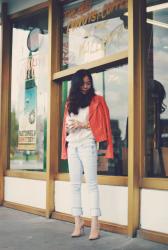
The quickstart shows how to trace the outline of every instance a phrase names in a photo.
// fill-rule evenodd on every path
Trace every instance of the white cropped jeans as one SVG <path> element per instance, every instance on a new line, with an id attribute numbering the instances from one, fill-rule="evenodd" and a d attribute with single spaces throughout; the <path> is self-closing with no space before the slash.
<path id="1" fill-rule="evenodd" d="M 96 144 L 93 140 L 77 145 L 69 142 L 68 147 L 68 161 L 70 178 L 72 190 L 72 215 L 75 216 L 79 216 L 83 214 L 81 202 L 81 187 L 83 171 L 84 171 L 85 179 L 88 189 L 89 201 L 90 211 L 90 215 L 93 216 L 99 216 L 101 215 L 99 205 L 99 193 L 97 181 L 97 153 Z"/>

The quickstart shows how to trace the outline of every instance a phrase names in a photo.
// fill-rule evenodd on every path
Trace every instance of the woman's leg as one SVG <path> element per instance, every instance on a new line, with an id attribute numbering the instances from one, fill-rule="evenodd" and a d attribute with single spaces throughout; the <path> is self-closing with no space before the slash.
<path id="1" fill-rule="evenodd" d="M 78 155 L 78 151 L 76 147 L 69 145 L 68 148 L 68 163 L 70 178 L 71 185 L 72 191 L 72 214 L 75 218 L 75 226 L 74 230 L 72 234 L 72 237 L 77 237 L 81 235 L 81 228 L 83 231 L 83 222 L 81 218 L 82 213 L 81 202 L 81 183 L 83 171 L 83 168 L 80 160 Z"/>
<path id="2" fill-rule="evenodd" d="M 88 143 L 85 145 L 80 146 L 79 155 L 83 165 L 85 176 L 86 182 L 88 186 L 89 197 L 89 201 L 91 212 L 92 221 L 91 222 L 91 231 L 89 239 L 97 239 L 99 236 L 98 218 L 101 214 L 99 204 L 99 193 L 97 181 L 97 152 L 96 145 L 93 141 L 93 143 Z"/>
<path id="3" fill-rule="evenodd" d="M 99 227 L 98 216 L 92 216 L 91 221 L 91 229 L 89 237 L 90 240 L 94 240 L 99 238 L 100 236 L 100 231 Z"/>

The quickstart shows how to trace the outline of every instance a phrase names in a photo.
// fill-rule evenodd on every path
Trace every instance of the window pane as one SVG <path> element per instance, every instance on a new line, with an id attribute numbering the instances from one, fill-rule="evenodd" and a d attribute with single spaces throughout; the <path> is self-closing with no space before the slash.
<path id="1" fill-rule="evenodd" d="M 148 177 L 168 177 L 168 107 L 168 80 L 167 76 L 168 54 L 168 43 L 167 45 L 168 37 L 168 5 L 167 1 L 156 1 L 151 1 L 147 1 L 146 39 L 147 45 L 147 69 L 146 76 L 147 74 L 146 89 L 147 92 L 146 105 L 146 164 L 145 175 Z"/>
<path id="2" fill-rule="evenodd" d="M 46 165 L 46 137 L 47 123 L 46 119 L 47 107 L 47 100 L 48 96 L 47 94 L 48 72 L 48 17 L 47 10 L 37 15 L 13 23 L 13 28 L 12 32 L 13 36 L 12 45 L 12 66 L 11 89 L 11 120 L 10 143 L 10 169 L 17 169 L 38 170 L 45 171 Z"/>
<path id="3" fill-rule="evenodd" d="M 2 70 L 2 26 L 0 23 L 0 84 L 1 84 Z M 1 21 L 1 20 L 0 19 L 0 21 Z"/>
<path id="4" fill-rule="evenodd" d="M 92 74 L 96 94 L 104 96 L 109 109 L 113 140 L 114 152 L 114 160 L 104 158 L 104 150 L 100 149 L 97 151 L 98 155 L 98 174 L 103 175 L 128 175 L 128 133 L 127 129 L 128 123 L 128 68 L 126 64 L 117 68 L 113 68 L 99 73 Z M 63 84 L 62 108 L 64 108 L 65 103 L 70 87 L 70 81 L 66 82 L 66 80 Z M 63 160 L 62 161 L 60 172 L 68 172 L 68 166 L 67 161 Z"/>
<path id="5" fill-rule="evenodd" d="M 64 15 L 63 28 L 63 68 L 68 68 L 76 65 L 80 65 L 94 60 L 126 50 L 128 47 L 128 39 L 127 4 L 127 0 L 119 1 L 121 0 L 108 0 L 104 1 L 100 0 L 93 1 L 89 0 L 83 1 L 75 1 L 71 3 L 64 5 L 64 9 L 63 11 Z"/>

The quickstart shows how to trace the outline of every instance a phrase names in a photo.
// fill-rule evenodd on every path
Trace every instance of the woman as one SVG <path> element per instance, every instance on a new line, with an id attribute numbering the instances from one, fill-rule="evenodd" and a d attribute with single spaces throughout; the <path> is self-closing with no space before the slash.
<path id="1" fill-rule="evenodd" d="M 100 235 L 98 222 L 98 218 L 101 214 L 99 204 L 99 194 L 97 182 L 97 153 L 96 142 L 107 142 L 105 158 L 113 158 L 112 132 L 111 131 L 109 113 L 108 108 L 103 97 L 95 94 L 92 77 L 88 70 L 78 70 L 73 76 L 70 91 L 65 107 L 62 135 L 62 159 L 68 159 L 68 163 L 70 176 L 70 180 L 72 185 L 72 196 L 73 200 L 72 213 L 75 218 L 75 227 L 71 237 L 77 237 L 81 236 L 84 227 L 84 223 L 81 217 L 82 213 L 81 200 L 81 178 L 84 170 L 86 182 L 88 186 L 88 192 L 90 200 L 91 228 L 89 239 L 91 240 L 98 239 Z"/>

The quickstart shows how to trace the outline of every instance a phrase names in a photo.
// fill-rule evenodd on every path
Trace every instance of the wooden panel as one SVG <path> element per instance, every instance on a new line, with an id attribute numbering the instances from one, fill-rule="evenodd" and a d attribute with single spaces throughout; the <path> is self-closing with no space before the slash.
<path id="1" fill-rule="evenodd" d="M 116 233 L 127 234 L 128 229 L 127 226 L 111 223 L 110 223 L 103 221 L 100 220 L 99 223 L 100 221 L 100 229 L 105 230 L 107 231 Z M 52 214 L 52 218 L 56 219 L 70 222 L 74 222 L 74 217 L 69 214 L 62 213 L 58 212 L 53 212 Z M 91 220 L 87 218 L 84 218 L 84 222 L 85 226 L 89 226 L 90 227 Z"/>
<path id="2" fill-rule="evenodd" d="M 140 183 L 140 187 L 143 188 L 151 189 L 162 190 L 168 190 L 168 179 L 156 178 L 145 178 L 141 179 Z"/>
<path id="3" fill-rule="evenodd" d="M 106 185 L 119 186 L 127 186 L 128 184 L 128 177 L 122 176 L 98 176 L 98 184 L 102 185 Z"/>
<path id="4" fill-rule="evenodd" d="M 102 71 L 102 69 L 103 65 L 106 69 L 116 65 L 116 63 L 118 67 L 120 64 L 124 64 L 127 63 L 128 55 L 128 51 L 123 51 L 111 56 L 107 56 L 101 59 L 95 60 L 95 61 L 84 64 L 67 69 L 59 72 L 55 72 L 53 75 L 53 80 L 57 81 L 60 80 L 64 80 L 66 77 L 66 80 L 71 78 L 71 77 L 77 70 L 82 69 L 89 69 L 91 73 Z"/>
<path id="5" fill-rule="evenodd" d="M 49 108 L 48 112 L 47 135 L 47 193 L 46 202 L 47 214 L 46 214 L 48 218 L 53 210 L 54 212 L 54 174 L 58 172 L 58 168 L 60 159 L 60 144 L 61 114 L 61 84 L 56 84 L 52 79 L 53 72 L 56 71 L 56 72 L 60 71 L 61 59 L 61 7 L 57 0 L 49 0 L 49 25 L 48 23 L 49 30 L 49 63 L 50 61 L 49 68 Z"/>
<path id="6" fill-rule="evenodd" d="M 28 171 L 12 170 L 8 170 L 5 172 L 5 176 L 11 177 L 15 177 L 28 179 L 37 180 L 46 180 L 46 173 L 40 172 Z"/>
<path id="7" fill-rule="evenodd" d="M 161 147 L 163 160 L 164 168 L 165 172 L 165 176 L 168 177 L 168 147 Z"/>
<path id="8" fill-rule="evenodd" d="M 69 174 L 67 173 L 57 173 L 55 176 L 55 180 L 62 181 L 70 181 Z"/>
<path id="9" fill-rule="evenodd" d="M 168 234 L 156 232 L 154 231 L 152 231 L 141 229 L 139 231 L 139 236 L 143 238 L 144 239 L 154 241 L 165 244 L 168 244 Z"/>
<path id="10" fill-rule="evenodd" d="M 42 216 L 45 216 L 46 212 L 46 210 L 44 209 L 34 207 L 26 205 L 23 205 L 16 203 L 5 201 L 3 202 L 3 206 L 10 208 L 11 208 L 25 212 L 26 212 Z"/>
<path id="11" fill-rule="evenodd" d="M 139 213 L 140 199 L 139 182 L 141 165 L 143 164 L 143 140 L 142 136 L 144 131 L 143 130 L 143 108 L 141 107 L 143 88 L 143 78 L 142 65 L 143 59 L 142 55 L 143 47 L 144 42 L 142 36 L 142 20 L 144 17 L 144 12 L 145 0 L 140 1 L 132 0 L 128 0 L 128 19 L 129 41 L 129 57 L 128 59 L 129 63 L 128 67 L 129 73 L 129 106 L 128 139 L 129 143 L 128 154 L 128 211 L 128 236 L 134 236 L 139 226 L 139 221 L 140 215 Z"/>
<path id="12" fill-rule="evenodd" d="M 101 185 L 105 185 L 122 186 L 127 186 L 128 184 L 128 177 L 122 176 L 102 176 L 98 175 L 98 184 Z M 69 174 L 67 173 L 60 173 L 56 175 L 55 176 L 55 180 L 64 181 L 69 181 Z M 83 183 L 84 181 L 84 176 L 83 178 Z"/>
<path id="13" fill-rule="evenodd" d="M 9 16 L 11 20 L 16 19 L 14 20 L 29 16 L 35 13 L 36 14 L 44 9 L 48 8 L 48 1 L 41 3 L 37 5 L 30 7 L 26 9 L 10 15 L 11 16 Z"/>
<path id="14" fill-rule="evenodd" d="M 0 94 L 1 92 L 0 103 L 0 147 L 1 151 L 0 156 L 0 204 L 2 204 L 4 196 L 4 177 L 3 179 L 5 168 L 6 170 L 8 165 L 9 149 L 9 127 L 10 121 L 9 123 L 10 102 L 10 73 L 11 51 L 11 28 L 8 17 L 7 16 L 7 4 L 5 3 L 3 4 L 2 5 L 2 63 L 2 78 L 1 87 Z"/>
<path id="15" fill-rule="evenodd" d="M 146 67 L 147 60 L 146 62 L 146 57 L 145 38 L 146 19 L 145 14 L 146 16 L 146 0 L 142 0 L 140 5 L 139 8 L 139 14 L 140 18 L 139 23 L 139 30 L 138 51 L 138 65 L 136 71 L 139 72 L 139 122 L 139 171 L 139 175 L 140 179 L 144 176 L 145 168 L 145 111 L 145 101 L 146 89 L 147 87 L 145 83 L 146 79 Z"/>

